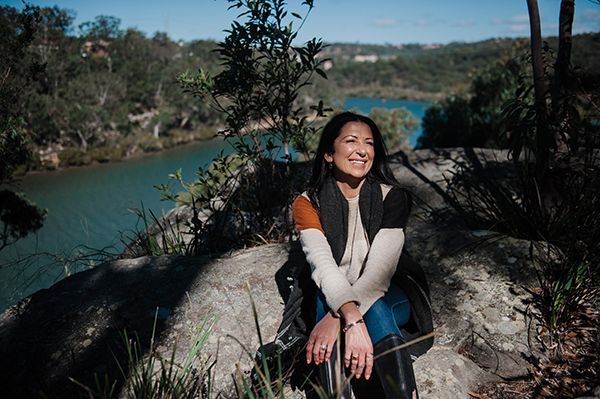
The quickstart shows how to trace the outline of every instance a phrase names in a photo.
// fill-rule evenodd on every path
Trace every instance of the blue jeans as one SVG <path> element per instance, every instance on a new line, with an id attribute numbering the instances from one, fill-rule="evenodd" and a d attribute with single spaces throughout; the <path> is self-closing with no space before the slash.
<path id="1" fill-rule="evenodd" d="M 410 315 L 410 304 L 404 291 L 396 286 L 391 284 L 386 294 L 375 302 L 363 316 L 372 344 L 375 344 L 385 337 L 391 334 L 402 336 L 399 328 L 408 322 Z M 326 303 L 324 296 L 320 290 L 317 291 L 316 312 L 316 318 L 317 322 L 323 317 L 329 309 Z"/>

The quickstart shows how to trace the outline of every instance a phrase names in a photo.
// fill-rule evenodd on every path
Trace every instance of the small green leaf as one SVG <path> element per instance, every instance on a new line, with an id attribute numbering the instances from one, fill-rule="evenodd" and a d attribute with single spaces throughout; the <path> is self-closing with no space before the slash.
<path id="1" fill-rule="evenodd" d="M 315 72 L 321 76 L 325 79 L 327 79 L 327 77 L 326 73 L 322 70 L 318 68 L 314 70 L 316 71 Z"/>

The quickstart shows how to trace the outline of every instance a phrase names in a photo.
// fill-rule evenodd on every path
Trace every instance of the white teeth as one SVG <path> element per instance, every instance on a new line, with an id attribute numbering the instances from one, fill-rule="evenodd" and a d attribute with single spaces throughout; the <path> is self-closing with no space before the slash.
<path id="1" fill-rule="evenodd" d="M 355 160 L 351 160 L 350 162 L 356 164 L 361 164 L 361 165 L 366 163 L 366 161 Z"/>

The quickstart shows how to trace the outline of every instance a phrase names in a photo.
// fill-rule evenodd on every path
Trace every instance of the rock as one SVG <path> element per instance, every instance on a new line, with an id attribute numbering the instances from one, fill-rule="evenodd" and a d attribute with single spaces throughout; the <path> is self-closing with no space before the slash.
<path id="1" fill-rule="evenodd" d="M 478 384 L 482 379 L 489 380 L 489 376 L 483 371 L 473 362 L 450 349 L 438 346 L 435 346 L 425 355 L 418 359 L 414 364 L 415 374 L 417 379 L 420 398 L 425 399 L 445 399 L 468 398 L 468 387 L 472 387 Z"/>
<path id="2" fill-rule="evenodd" d="M 275 334 L 282 308 L 282 293 L 287 292 L 288 281 L 276 274 L 283 274 L 298 252 L 290 251 L 287 245 L 269 245 L 233 253 L 223 258 L 163 256 L 114 261 L 64 279 L 49 289 L 42 290 L 7 310 L 0 319 L 0 369 L 5 370 L 0 377 L 5 397 L 20 398 L 37 397 L 40 391 L 52 398 L 78 397 L 78 389 L 68 378 L 69 376 L 94 388 L 94 372 L 101 377 L 107 372 L 112 378 L 120 377 L 113 352 L 123 367 L 127 365 L 121 334 L 126 329 L 131 338 L 137 333 L 143 346 L 147 350 L 158 308 L 156 333 L 165 355 L 169 355 L 173 346 L 177 341 L 180 362 L 190 346 L 193 331 L 210 316 L 219 317 L 203 356 L 210 355 L 218 361 L 215 370 L 215 388 L 231 392 L 231 373 L 238 362 L 247 370 L 251 363 L 244 348 L 252 352 L 258 347 L 258 339 L 250 303 L 250 295 L 256 303 L 263 338 L 267 339 Z"/>
<path id="3" fill-rule="evenodd" d="M 421 263 L 429 278 L 436 325 L 445 325 L 445 331 L 437 337 L 436 343 L 449 347 L 471 359 L 482 368 L 499 377 L 506 378 L 515 378 L 528 375 L 530 364 L 524 359 L 532 354 L 540 355 L 540 349 L 528 341 L 528 327 L 531 315 L 527 315 L 526 301 L 531 297 L 524 287 L 533 286 L 537 283 L 533 266 L 526 262 L 520 261 L 509 265 L 504 262 L 508 253 L 518 255 L 518 259 L 528 259 L 529 241 L 499 236 L 495 238 L 494 244 L 484 244 L 466 231 L 459 229 L 440 228 L 424 222 L 417 222 L 407 229 L 407 248 Z M 419 253 L 428 255 L 419 258 Z M 498 246 L 497 242 L 502 242 L 503 246 Z"/>
<path id="4" fill-rule="evenodd" d="M 118 375 L 112 353 L 116 353 L 122 364 L 126 364 L 120 333 L 126 328 L 130 336 L 136 331 L 147 350 L 155 314 L 160 347 L 167 355 L 177 341 L 181 361 L 191 344 L 191 332 L 209 316 L 219 317 L 204 354 L 217 354 L 214 380 L 216 389 L 231 393 L 231 374 L 238 362 L 245 371 L 251 367 L 251 362 L 241 345 L 253 352 L 259 345 L 250 303 L 250 293 L 257 307 L 263 340 L 272 338 L 279 324 L 285 298 L 289 295 L 289 269 L 303 260 L 298 245 L 276 244 L 239 251 L 220 258 L 163 256 L 114 261 L 65 279 L 49 289 L 40 291 L 4 313 L 0 319 L 1 368 L 12 372 L 3 375 L 3 387 L 11 387 L 12 397 L 25 397 L 41 389 L 50 397 L 69 397 L 77 390 L 67 377 L 93 385 L 93 373 Z M 526 324 L 521 313 L 526 292 L 514 285 L 527 283 L 526 264 L 505 265 L 506 253 L 516 254 L 519 259 L 525 259 L 528 243 L 503 237 L 504 250 L 495 245 L 479 247 L 475 253 L 467 249 L 447 255 L 455 243 L 474 239 L 469 231 L 447 230 L 425 223 L 415 223 L 408 231 L 408 250 L 423 264 L 430 280 L 436 326 L 444 325 L 445 331 L 438 336 L 434 348 L 415 362 L 418 383 L 424 398 L 463 397 L 479 383 L 497 378 L 523 375 L 528 370 L 520 353 L 529 353 Z M 501 316 L 509 317 L 510 321 L 500 321 Z"/>

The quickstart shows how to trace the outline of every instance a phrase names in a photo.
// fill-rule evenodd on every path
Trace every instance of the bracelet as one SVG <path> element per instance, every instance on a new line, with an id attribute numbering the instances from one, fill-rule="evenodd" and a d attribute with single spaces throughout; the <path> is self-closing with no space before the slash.
<path id="1" fill-rule="evenodd" d="M 343 327 L 342 331 L 345 333 L 350 329 L 356 325 L 364 323 L 364 321 L 362 318 L 347 324 Z"/>

